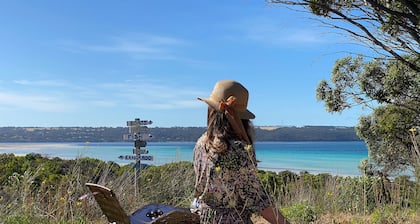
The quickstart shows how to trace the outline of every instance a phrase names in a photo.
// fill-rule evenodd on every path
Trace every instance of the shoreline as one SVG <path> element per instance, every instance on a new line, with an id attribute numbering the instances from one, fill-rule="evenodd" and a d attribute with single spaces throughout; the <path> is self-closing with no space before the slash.
<path id="1" fill-rule="evenodd" d="M 259 171 L 260 170 L 278 173 L 287 171 L 290 172 L 297 174 L 305 173 L 306 172 L 312 175 L 327 174 L 332 176 L 349 177 L 360 177 L 363 175 L 361 174 L 351 174 L 335 172 L 322 171 L 318 170 L 301 169 L 281 168 L 277 168 L 261 167 L 257 167 Z"/>
<path id="2" fill-rule="evenodd" d="M 324 173 L 336 176 L 360 176 L 360 172 L 357 170 L 360 154 L 358 150 L 354 151 L 353 147 L 360 148 L 360 144 L 344 142 L 316 142 L 312 143 L 306 142 L 258 142 L 257 154 L 257 158 L 260 162 L 257 167 L 260 170 L 275 172 L 289 171 L 298 174 L 303 172 L 307 172 L 313 174 L 320 174 Z M 66 143 L 9 143 L 0 143 L 0 153 L 11 153 L 17 156 L 23 156 L 30 153 L 37 153 L 44 157 L 51 158 L 56 157 L 69 160 L 84 157 L 98 159 L 105 161 L 111 161 L 121 165 L 125 165 L 136 162 L 132 159 L 124 160 L 118 159 L 122 156 L 133 155 L 133 142 L 118 142 L 106 143 L 88 142 L 84 143 L 80 142 Z M 158 166 L 173 162 L 186 161 L 192 162 L 194 142 L 150 142 L 150 144 L 146 147 L 152 157 L 152 161 L 140 161 L 143 164 Z M 342 148 L 350 149 L 343 154 Z M 322 158 L 317 159 L 321 154 Z"/>
<path id="3" fill-rule="evenodd" d="M 75 143 L 0 143 L 0 150 L 20 150 L 25 148 L 34 149 L 38 150 L 56 148 L 54 149 L 65 148 L 79 148 L 79 146 L 71 145 Z"/>

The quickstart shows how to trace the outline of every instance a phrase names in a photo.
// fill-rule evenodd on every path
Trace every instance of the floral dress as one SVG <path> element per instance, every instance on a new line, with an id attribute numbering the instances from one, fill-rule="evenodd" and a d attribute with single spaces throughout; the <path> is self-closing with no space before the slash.
<path id="1" fill-rule="evenodd" d="M 207 137 L 205 133 L 197 142 L 194 149 L 194 167 L 196 176 L 195 187 L 195 196 L 198 200 L 200 213 L 200 219 L 201 223 L 224 223 L 228 224 L 241 223 L 252 223 L 251 216 L 254 212 L 259 212 L 271 205 L 270 201 L 261 184 L 258 178 L 257 173 L 255 151 L 252 147 L 241 141 L 230 141 L 230 146 L 226 153 L 222 154 L 207 152 L 206 147 Z"/>

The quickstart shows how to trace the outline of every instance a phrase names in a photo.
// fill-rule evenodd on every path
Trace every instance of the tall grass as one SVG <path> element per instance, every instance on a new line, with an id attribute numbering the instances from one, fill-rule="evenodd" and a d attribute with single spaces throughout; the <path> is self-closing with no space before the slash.
<path id="1" fill-rule="evenodd" d="M 392 181 L 383 177 L 373 176 L 349 177 L 333 176 L 326 174 L 313 175 L 306 173 L 296 174 L 286 171 L 277 174 L 272 172 L 260 172 L 263 182 L 267 183 L 266 188 L 268 192 L 275 197 L 276 206 L 282 210 L 286 217 L 297 223 L 307 223 L 316 222 L 321 220 L 325 223 L 325 218 L 321 219 L 322 216 L 329 216 L 333 219 L 340 218 L 345 214 L 348 216 L 361 217 L 371 216 L 371 223 L 420 223 L 419 211 L 418 207 L 420 203 L 416 198 L 418 190 L 415 183 L 411 181 L 408 176 L 401 176 Z M 378 219 L 392 214 L 394 221 L 382 220 L 378 221 Z M 360 223 L 368 223 L 364 218 Z M 341 223 L 336 221 L 331 223 Z"/>
<path id="2" fill-rule="evenodd" d="M 149 203 L 159 203 L 188 208 L 193 195 L 194 177 L 192 162 L 180 162 L 148 167 L 135 175 L 132 165 L 120 166 L 115 163 L 83 158 L 72 160 L 49 159 L 34 155 L 23 157 L 17 157 L 9 155 L 1 155 L 0 160 L 4 167 L 0 167 L 0 180 L 4 180 L 0 184 L 0 223 L 8 224 L 13 223 L 25 224 L 42 223 L 107 223 L 106 219 L 88 190 L 85 186 L 86 181 L 104 185 L 114 190 L 121 204 L 128 214 Z M 420 223 L 419 192 L 418 184 L 406 176 L 397 177 L 393 181 L 381 176 L 342 177 L 325 174 L 314 175 L 304 172 L 298 174 L 287 171 L 277 173 L 266 171 L 259 171 L 259 175 L 266 190 L 274 200 L 274 205 L 278 208 L 294 223 Z"/>

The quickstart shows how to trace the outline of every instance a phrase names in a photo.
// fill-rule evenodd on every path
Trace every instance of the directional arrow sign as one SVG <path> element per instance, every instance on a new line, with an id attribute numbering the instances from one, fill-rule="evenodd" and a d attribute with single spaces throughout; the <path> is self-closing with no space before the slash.
<path id="1" fill-rule="evenodd" d="M 147 160 L 152 161 L 153 160 L 153 156 L 141 156 L 141 160 Z"/>
<path id="2" fill-rule="evenodd" d="M 153 156 L 145 156 L 129 155 L 121 155 L 117 158 L 124 160 L 139 160 L 137 159 L 143 160 L 147 160 L 151 161 L 153 160 Z"/>
<path id="3" fill-rule="evenodd" d="M 153 123 L 151 120 L 141 120 L 137 119 L 133 121 L 127 121 L 127 126 L 145 125 L 149 125 Z"/>
<path id="4" fill-rule="evenodd" d="M 146 141 L 141 140 L 137 139 L 136 141 L 135 139 L 134 145 L 136 149 L 139 149 L 141 147 L 146 147 L 147 143 Z M 137 154 L 139 153 L 134 153 Z"/>
<path id="5" fill-rule="evenodd" d="M 133 149 L 133 154 L 137 154 L 135 155 L 142 154 L 147 154 L 150 152 L 148 150 L 138 149 Z"/>
<path id="6" fill-rule="evenodd" d="M 130 126 L 129 128 L 129 132 L 133 134 L 138 133 L 148 133 L 149 131 L 148 127 L 146 126 Z"/>
<path id="7" fill-rule="evenodd" d="M 152 135 L 150 134 L 124 134 L 123 139 L 126 140 L 148 140 L 152 139 Z"/>

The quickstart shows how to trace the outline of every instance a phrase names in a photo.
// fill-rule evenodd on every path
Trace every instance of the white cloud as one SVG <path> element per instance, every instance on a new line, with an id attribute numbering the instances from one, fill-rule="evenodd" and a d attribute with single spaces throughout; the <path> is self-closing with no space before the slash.
<path id="1" fill-rule="evenodd" d="M 268 27 L 255 30 L 251 33 L 250 32 L 248 38 L 258 41 L 276 45 L 302 44 L 308 44 L 323 43 L 324 41 L 320 36 L 320 35 L 314 32 L 309 30 L 299 29 L 289 29 L 291 28 L 283 29 L 271 29 Z"/>
<path id="2" fill-rule="evenodd" d="M 64 111 L 68 109 L 68 105 L 55 97 L 43 95 L 29 95 L 17 93 L 5 92 L 0 92 L 0 105 L 2 108 L 13 109 L 20 109 L 40 111 L 49 112 L 55 112 Z"/>
<path id="3" fill-rule="evenodd" d="M 91 105 L 99 107 L 113 107 L 117 105 L 118 104 L 114 101 L 108 100 L 94 100 L 90 102 L 91 104 Z"/>
<path id="4" fill-rule="evenodd" d="M 201 106 L 196 98 L 205 94 L 196 90 L 180 87 L 173 84 L 143 80 L 135 81 L 130 81 L 128 82 L 100 84 L 101 91 L 113 91 L 112 98 L 131 107 L 153 109 L 176 109 L 195 108 Z"/>
<path id="5" fill-rule="evenodd" d="M 296 47 L 303 46 L 307 47 L 307 45 L 328 43 L 329 42 L 328 38 L 322 30 L 321 27 L 314 27 L 314 24 L 303 24 L 295 23 L 293 27 L 290 26 L 288 21 L 285 21 L 278 18 L 270 18 L 262 16 L 245 20 L 237 23 L 235 26 L 241 33 L 241 37 L 239 37 L 265 44 L 284 47 Z"/>
<path id="6" fill-rule="evenodd" d="M 73 41 L 62 41 L 59 46 L 70 52 L 94 52 L 115 53 L 126 54 L 137 59 L 146 60 L 178 60 L 180 57 L 174 52 L 179 52 L 179 50 L 174 50 L 180 47 L 188 45 L 188 43 L 181 39 L 171 37 L 147 34 L 130 33 L 125 35 L 110 37 L 108 43 L 98 44 L 81 43 Z"/>
<path id="7" fill-rule="evenodd" d="M 197 108 L 204 105 L 196 99 L 199 96 L 205 96 L 209 93 L 204 93 L 194 89 L 186 88 L 180 84 L 165 81 L 141 79 L 112 83 L 80 83 L 60 82 L 41 80 L 19 80 L 13 82 L 25 86 L 19 90 L 3 90 L 0 94 L 0 107 L 4 112 L 9 111 L 26 111 L 29 115 L 31 111 L 38 112 L 64 112 L 79 113 L 85 111 L 92 111 L 103 108 L 107 110 L 113 108 L 119 109 L 128 108 L 161 109 L 159 110 Z M 65 88 L 44 88 L 50 84 L 51 86 L 65 84 Z"/>
<path id="8" fill-rule="evenodd" d="M 14 80 L 13 83 L 21 85 L 30 86 L 45 86 L 56 87 L 60 87 L 68 85 L 69 84 L 65 81 L 59 80 Z"/>

